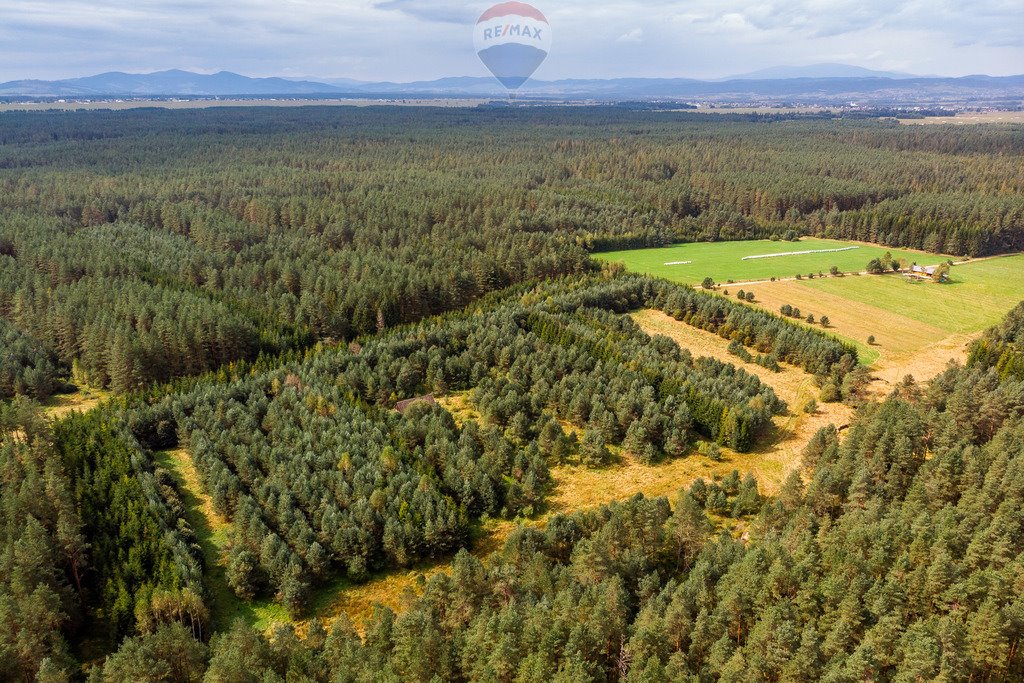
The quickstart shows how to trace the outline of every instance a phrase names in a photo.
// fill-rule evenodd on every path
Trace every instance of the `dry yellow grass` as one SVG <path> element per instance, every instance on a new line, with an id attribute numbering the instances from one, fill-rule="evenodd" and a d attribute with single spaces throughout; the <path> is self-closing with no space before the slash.
<path id="1" fill-rule="evenodd" d="M 708 356 L 733 364 L 756 376 L 789 405 L 789 413 L 773 419 L 773 429 L 751 453 L 739 454 L 724 450 L 726 456 L 722 463 L 700 465 L 700 457 L 693 456 L 666 464 L 678 470 L 673 475 L 679 477 L 679 486 L 687 485 L 700 474 L 701 469 L 708 469 L 713 474 L 724 474 L 734 469 L 755 474 L 764 493 L 773 493 L 797 466 L 804 446 L 819 429 L 829 424 L 841 427 L 848 425 L 854 410 L 845 404 L 821 404 L 819 391 L 810 375 L 795 367 L 783 364 L 783 372 L 775 373 L 754 363 L 748 363 L 728 352 L 728 342 L 719 336 L 677 321 L 660 311 L 644 310 L 631 316 L 646 333 L 666 335 L 697 356 Z M 814 415 L 805 413 L 804 408 L 812 398 L 820 403 Z"/>
<path id="2" fill-rule="evenodd" d="M 55 395 L 46 400 L 42 405 L 42 414 L 51 419 L 58 419 L 72 412 L 87 412 L 95 407 L 102 401 L 110 396 L 110 392 L 102 390 L 84 387 L 71 394 Z"/>
<path id="3" fill-rule="evenodd" d="M 453 417 L 456 423 L 460 427 L 468 421 L 479 421 L 480 417 L 479 412 L 470 403 L 468 391 L 464 391 L 450 394 L 436 399 L 438 404 L 447 410 Z"/>
<path id="4" fill-rule="evenodd" d="M 920 382 L 928 381 L 944 370 L 950 361 L 965 361 L 969 343 L 979 335 L 954 334 L 928 324 L 873 306 L 809 287 L 797 281 L 782 281 L 771 283 L 761 283 L 756 286 L 757 305 L 771 312 L 778 312 L 781 305 L 788 304 L 799 308 L 804 315 L 811 313 L 817 318 L 826 315 L 830 320 L 830 331 L 842 337 L 864 343 L 870 335 L 875 337 L 877 343 L 871 348 L 880 355 L 871 367 L 874 381 L 869 389 L 876 395 L 886 395 L 898 381 L 910 373 Z"/>
<path id="5" fill-rule="evenodd" d="M 364 584 L 353 585 L 343 580 L 332 587 L 327 588 L 314 607 L 315 616 L 320 619 L 328 626 L 343 615 L 347 617 L 361 635 L 365 625 L 377 605 L 382 605 L 400 613 L 411 599 L 422 594 L 423 588 L 432 576 L 449 569 L 450 557 L 421 563 L 410 569 L 396 569 L 379 574 Z M 473 554 L 482 559 L 501 548 L 509 534 L 517 527 L 517 522 L 505 520 L 489 520 L 483 524 L 482 535 L 474 542 Z M 525 523 L 540 526 L 546 520 L 546 516 Z M 296 624 L 300 634 L 308 624 L 308 620 Z"/>

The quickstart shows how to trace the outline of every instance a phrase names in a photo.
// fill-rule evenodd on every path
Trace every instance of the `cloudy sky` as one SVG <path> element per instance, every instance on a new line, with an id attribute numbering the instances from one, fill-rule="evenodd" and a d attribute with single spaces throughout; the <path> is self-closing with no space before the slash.
<path id="1" fill-rule="evenodd" d="M 73 77 L 109 70 L 141 72 L 172 68 L 209 72 L 225 69 L 251 75 L 410 81 L 456 75 L 485 75 L 472 48 L 472 24 L 491 3 L 446 0 L 185 0 L 1 0 L 0 5 L 0 80 Z M 715 78 L 772 66 L 835 62 L 921 74 L 962 75 L 973 73 L 1000 75 L 1024 73 L 1024 0 L 548 0 L 535 0 L 552 24 L 554 39 L 551 55 L 535 76 L 540 79 L 636 76 Z"/>

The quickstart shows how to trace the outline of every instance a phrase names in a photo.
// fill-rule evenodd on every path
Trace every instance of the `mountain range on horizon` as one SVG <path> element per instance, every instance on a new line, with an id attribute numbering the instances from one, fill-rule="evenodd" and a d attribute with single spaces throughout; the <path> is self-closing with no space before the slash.
<path id="1" fill-rule="evenodd" d="M 530 80 L 520 93 L 526 97 L 603 98 L 749 98 L 832 99 L 858 95 L 873 99 L 928 96 L 937 97 L 978 95 L 989 98 L 1024 99 L 1024 75 L 996 77 L 981 75 L 958 77 L 925 76 L 874 70 L 843 64 L 819 64 L 800 67 L 778 66 L 720 79 L 666 78 L 638 78 Z M 413 96 L 448 97 L 453 96 L 502 97 L 506 90 L 491 77 L 452 77 L 403 83 L 361 81 L 350 79 L 279 78 L 254 78 L 226 71 L 204 74 L 174 69 L 143 74 L 109 72 L 84 77 L 55 80 L 26 79 L 0 83 L 0 98 L 104 98 L 274 96 L 371 96 L 390 97 Z"/>
<path id="2" fill-rule="evenodd" d="M 745 73 L 738 74 L 715 80 L 758 80 L 808 78 L 868 78 L 872 77 L 898 80 L 902 79 L 925 78 L 943 78 L 936 75 L 921 75 L 895 71 L 876 70 L 854 65 L 835 63 L 819 63 L 810 65 L 798 66 L 786 65 L 769 67 Z"/>

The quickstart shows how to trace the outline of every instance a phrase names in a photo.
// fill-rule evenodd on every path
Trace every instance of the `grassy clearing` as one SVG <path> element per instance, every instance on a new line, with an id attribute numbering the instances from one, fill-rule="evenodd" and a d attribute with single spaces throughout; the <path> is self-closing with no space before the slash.
<path id="1" fill-rule="evenodd" d="M 69 394 L 62 394 L 51 396 L 41 403 L 42 414 L 51 419 L 58 419 L 72 412 L 87 412 L 112 395 L 109 391 L 81 386 L 74 392 Z"/>
<path id="2" fill-rule="evenodd" d="M 479 413 L 472 404 L 469 399 L 469 391 L 457 392 L 436 399 L 438 404 L 447 410 L 453 417 L 456 423 L 461 428 L 467 421 L 480 421 L 481 418 Z"/>
<path id="3" fill-rule="evenodd" d="M 874 336 L 877 344 L 869 348 L 871 369 L 878 380 L 877 393 L 884 393 L 905 376 L 912 375 L 919 381 L 926 381 L 940 373 L 950 361 L 964 362 L 968 345 L 985 329 L 995 324 L 1024 297 L 1024 254 L 979 260 L 954 267 L 952 273 L 953 282 L 946 284 L 909 281 L 901 275 L 863 276 L 763 283 L 751 287 L 757 298 L 757 305 L 776 313 L 783 304 L 798 306 L 803 314 L 826 315 L 830 318 L 831 332 L 858 345 L 862 355 L 868 336 Z"/>
<path id="4" fill-rule="evenodd" d="M 224 557 L 231 524 L 216 512 L 211 499 L 205 493 L 191 457 L 184 448 L 155 453 L 156 463 L 169 471 L 176 482 L 182 494 L 185 517 L 195 532 L 205 559 L 205 582 L 210 595 L 210 605 L 215 628 L 226 629 L 238 618 L 250 625 L 265 631 L 275 624 L 289 621 L 289 615 L 282 606 L 269 600 L 244 601 L 237 596 L 227 584 Z"/>
<path id="5" fill-rule="evenodd" d="M 318 618 L 328 625 L 341 616 L 346 616 L 360 633 L 377 605 L 386 606 L 400 613 L 408 601 L 422 594 L 423 589 L 431 577 L 448 569 L 451 561 L 450 556 L 421 562 L 410 568 L 398 568 L 379 573 L 365 583 L 355 584 L 343 578 L 336 580 L 318 591 L 308 610 L 309 614 Z M 509 534 L 516 528 L 519 522 L 492 519 L 481 521 L 474 533 L 472 553 L 482 559 L 501 548 Z M 301 633 L 308 624 L 308 619 L 297 623 L 297 630 Z M 533 525 L 541 525 L 546 517 L 524 522 Z"/>
<path id="6" fill-rule="evenodd" d="M 921 251 L 892 249 L 877 245 L 810 238 L 806 238 L 796 242 L 764 240 L 684 244 L 658 248 L 593 254 L 599 260 L 624 263 L 630 271 L 662 277 L 675 282 L 693 285 L 699 284 L 705 277 L 711 277 L 717 282 L 724 283 L 731 279 L 738 283 L 776 278 L 792 278 L 799 274 L 827 272 L 833 265 L 845 272 L 862 272 L 870 260 L 881 256 L 888 251 L 897 259 L 904 258 L 911 262 L 938 263 L 950 257 L 930 254 Z M 785 256 L 748 260 L 742 258 L 751 256 L 812 250 L 844 249 L 853 246 L 858 248 L 849 251 Z M 686 265 L 665 265 L 676 262 L 692 262 Z"/>
<path id="7" fill-rule="evenodd" d="M 867 365 L 876 367 L 881 363 L 905 360 L 908 356 L 949 335 L 946 331 L 903 315 L 843 296 L 843 292 L 836 292 L 816 287 L 806 286 L 804 282 L 788 281 L 760 284 L 753 288 L 757 298 L 756 304 L 776 314 L 783 304 L 798 307 L 803 315 L 812 314 L 819 320 L 823 315 L 830 318 L 829 333 L 856 344 L 862 361 Z M 840 288 L 857 286 L 860 281 L 885 278 L 870 276 L 849 276 L 835 279 Z M 870 336 L 876 337 L 876 344 L 869 347 L 866 342 Z"/>
<path id="8" fill-rule="evenodd" d="M 1024 255 L 979 260 L 953 267 L 951 283 L 942 285 L 926 282 L 911 282 L 898 275 L 819 279 L 811 281 L 802 281 L 801 285 L 817 292 L 834 295 L 903 316 L 954 334 L 973 334 L 998 323 L 1012 307 L 1024 298 Z"/>

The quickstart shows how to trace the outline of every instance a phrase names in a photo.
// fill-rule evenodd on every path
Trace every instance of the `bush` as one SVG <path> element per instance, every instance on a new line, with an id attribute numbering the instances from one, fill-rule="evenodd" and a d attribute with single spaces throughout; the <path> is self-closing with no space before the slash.
<path id="1" fill-rule="evenodd" d="M 841 400 L 841 392 L 839 387 L 834 381 L 829 381 L 821 388 L 821 400 L 826 403 L 834 403 Z"/>
<path id="2" fill-rule="evenodd" d="M 591 429 L 587 429 L 581 442 L 579 451 L 581 463 L 588 467 L 602 467 L 608 464 L 611 460 L 611 453 L 607 447 L 603 438 L 596 430 Z"/>
<path id="3" fill-rule="evenodd" d="M 722 459 L 721 450 L 718 444 L 708 441 L 702 441 L 700 444 L 698 449 L 700 454 L 716 462 L 721 462 Z"/>

